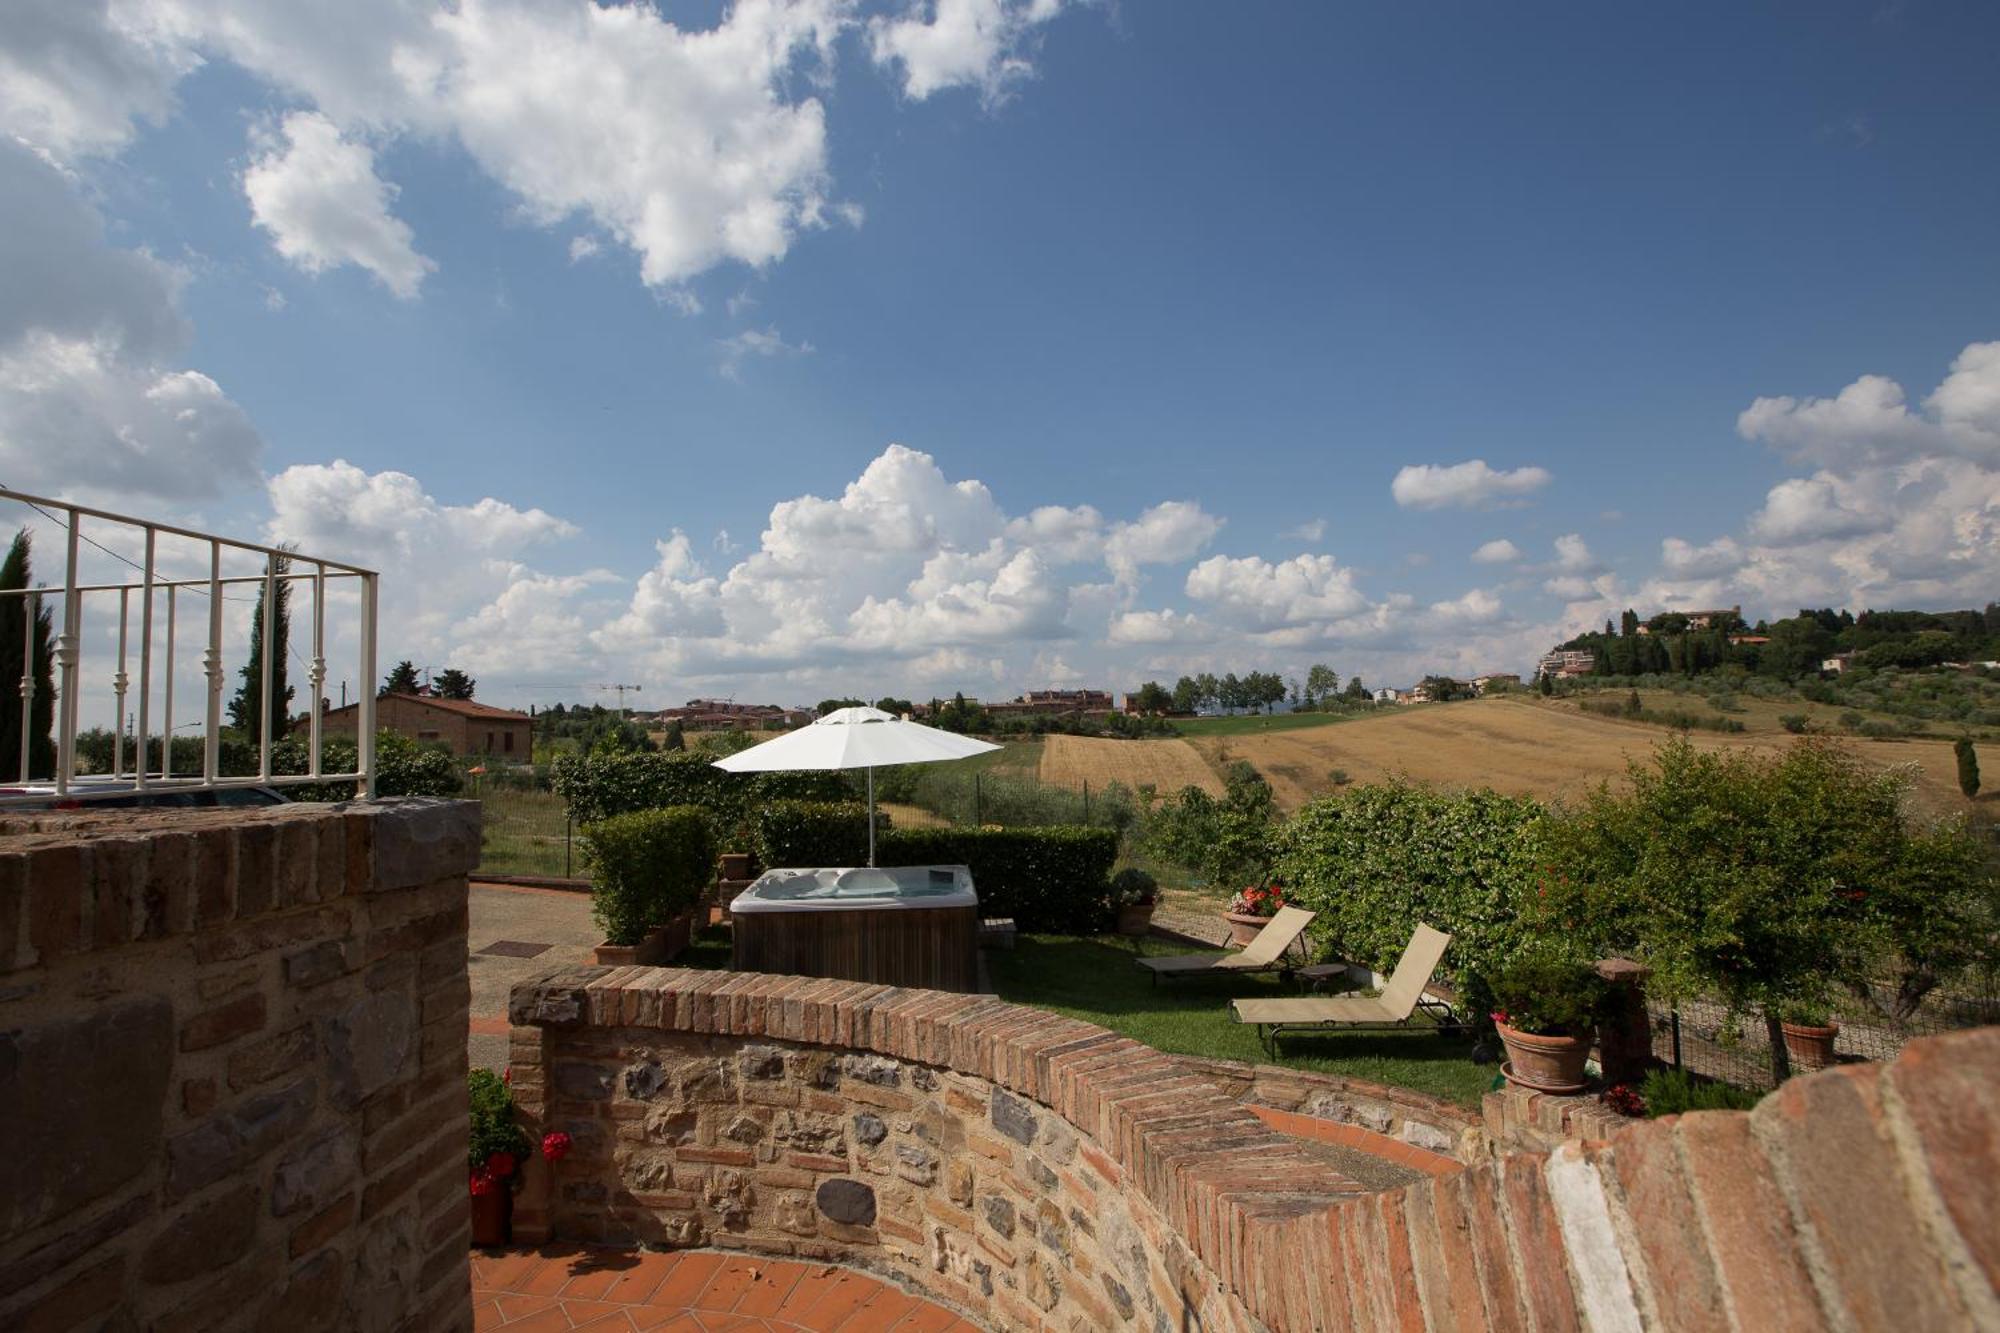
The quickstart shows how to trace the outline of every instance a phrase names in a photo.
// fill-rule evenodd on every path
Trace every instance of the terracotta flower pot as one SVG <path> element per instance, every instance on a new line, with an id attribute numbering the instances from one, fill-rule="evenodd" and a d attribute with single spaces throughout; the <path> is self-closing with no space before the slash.
<path id="1" fill-rule="evenodd" d="M 1118 907 L 1117 932 L 1121 935 L 1138 937 L 1148 934 L 1155 906 L 1153 902 L 1123 904 Z"/>
<path id="2" fill-rule="evenodd" d="M 1225 911 L 1223 915 L 1230 928 L 1231 936 L 1230 943 L 1240 948 L 1246 946 L 1253 941 L 1271 918 L 1255 914 Z"/>
<path id="3" fill-rule="evenodd" d="M 503 1186 L 484 1194 L 470 1195 L 471 1242 L 474 1247 L 504 1246 L 509 1243 L 511 1236 L 511 1213 L 512 1191 Z"/>
<path id="4" fill-rule="evenodd" d="M 595 946 L 595 960 L 599 965 L 614 966 L 650 966 L 659 963 L 661 942 L 656 931 L 647 935 L 636 945 L 619 945 L 608 942 L 603 942 Z"/>
<path id="5" fill-rule="evenodd" d="M 1495 1024 L 1509 1057 L 1501 1072 L 1510 1082 L 1534 1091 L 1563 1095 L 1581 1092 L 1585 1086 L 1584 1070 L 1591 1044 L 1589 1037 L 1533 1034 L 1503 1024 Z"/>
<path id="6" fill-rule="evenodd" d="M 691 911 L 679 915 L 664 925 L 655 927 L 648 938 L 654 947 L 654 964 L 664 964 L 678 957 L 691 941 L 694 930 L 695 914 Z"/>
<path id="7" fill-rule="evenodd" d="M 1828 1067 L 1836 1062 L 1835 1042 L 1841 1028 L 1837 1022 L 1822 1026 L 1781 1022 L 1781 1030 L 1787 1051 L 1794 1062 L 1804 1068 L 1815 1069 Z"/>

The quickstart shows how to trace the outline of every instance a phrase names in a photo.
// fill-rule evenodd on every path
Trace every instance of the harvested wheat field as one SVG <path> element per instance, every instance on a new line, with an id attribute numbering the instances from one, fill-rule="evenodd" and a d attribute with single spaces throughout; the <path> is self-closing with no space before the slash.
<path id="1" fill-rule="evenodd" d="M 1622 781 L 1630 758 L 1644 759 L 1671 732 L 1654 725 L 1610 719 L 1516 699 L 1500 698 L 1434 706 L 1416 706 L 1343 724 L 1273 733 L 1197 739 L 1191 743 L 1213 764 L 1246 759 L 1268 779 L 1281 806 L 1289 810 L 1332 788 L 1332 770 L 1343 769 L 1353 783 L 1375 782 L 1400 777 L 1440 787 L 1490 787 L 1503 793 L 1543 797 L 1577 797 L 1604 780 Z M 1881 765 L 1916 764 L 1916 801 L 1935 814 L 1967 809 L 1957 790 L 1951 745 L 1942 741 L 1853 742 L 1861 757 Z M 1693 732 L 1692 742 L 1703 749 L 1782 749 L 1789 737 Z"/>
<path id="2" fill-rule="evenodd" d="M 1220 796 L 1224 789 L 1213 768 L 1186 739 L 1122 740 L 1053 734 L 1046 737 L 1038 773 L 1041 782 L 1080 790 L 1086 783 L 1095 790 L 1114 780 L 1133 788 L 1150 783 L 1164 796 L 1193 785 Z"/>

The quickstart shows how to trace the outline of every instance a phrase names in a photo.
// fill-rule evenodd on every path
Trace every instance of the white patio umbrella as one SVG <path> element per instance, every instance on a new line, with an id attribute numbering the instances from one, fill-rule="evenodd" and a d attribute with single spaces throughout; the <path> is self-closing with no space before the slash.
<path id="1" fill-rule="evenodd" d="M 811 724 L 714 762 L 716 767 L 733 772 L 867 769 L 869 866 L 875 865 L 875 808 L 873 774 L 874 767 L 961 759 L 1000 748 L 992 743 L 917 724 L 872 707 L 846 707 L 818 718 Z"/>

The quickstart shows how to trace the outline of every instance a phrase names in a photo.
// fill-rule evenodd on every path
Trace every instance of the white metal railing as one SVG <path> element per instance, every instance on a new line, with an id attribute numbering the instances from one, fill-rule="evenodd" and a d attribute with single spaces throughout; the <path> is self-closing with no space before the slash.
<path id="1" fill-rule="evenodd" d="M 358 566 L 283 548 L 231 539 L 0 487 L 0 500 L 24 504 L 61 529 L 66 544 L 62 585 L 0 590 L 0 599 L 22 599 L 23 669 L 18 685 L 20 740 L 16 782 L 0 786 L 0 807 L 55 797 L 83 801 L 148 792 L 354 782 L 360 795 L 375 796 L 375 692 L 378 573 Z M 264 613 L 255 774 L 223 772 L 224 633 L 226 589 L 257 585 Z M 279 584 L 311 589 L 311 652 L 306 664 L 307 763 L 302 774 L 273 772 L 273 713 L 285 714 L 272 703 Z M 326 771 L 322 765 L 329 590 L 349 581 L 358 582 L 356 759 L 352 771 Z M 114 707 L 111 768 L 107 774 L 79 774 L 76 747 L 81 713 L 83 624 L 86 603 L 117 603 L 115 666 L 109 677 Z M 176 653 L 180 614 L 189 598 L 206 598 L 201 670 L 207 690 L 202 729 L 201 773 L 176 776 L 173 761 Z M 53 769 L 31 773 L 38 674 L 37 624 L 46 599 L 60 597 L 60 623 L 50 645 L 55 691 Z M 162 536 L 205 550 L 207 575 L 168 577 L 160 566 Z M 116 581 L 84 581 L 79 560 L 84 543 L 137 573 Z M 134 601 L 138 602 L 136 726 L 127 726 Z M 260 558 L 263 572 L 224 575 L 224 555 Z M 137 560 L 106 543 L 129 543 L 139 537 L 144 552 Z M 157 728 L 152 708 L 156 691 L 162 706 Z M 148 762 L 152 743 L 159 744 L 159 765 Z M 165 647 L 156 673 L 156 639 Z"/>

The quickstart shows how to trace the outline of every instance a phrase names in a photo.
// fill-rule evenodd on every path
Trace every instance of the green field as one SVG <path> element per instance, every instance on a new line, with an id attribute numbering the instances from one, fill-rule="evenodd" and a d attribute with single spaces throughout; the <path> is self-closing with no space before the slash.
<path id="1" fill-rule="evenodd" d="M 483 810 L 482 854 L 479 870 L 489 874 L 550 876 L 558 877 L 584 874 L 568 841 L 565 802 L 551 792 L 494 787 L 478 792 L 469 791 L 465 794 L 480 800 Z"/>
<path id="2" fill-rule="evenodd" d="M 1225 716 L 1174 719 L 1173 725 L 1185 737 L 1236 736 L 1316 728 L 1367 717 L 1369 713 L 1330 713 L 1303 712 L 1277 715 L 1244 714 Z"/>

